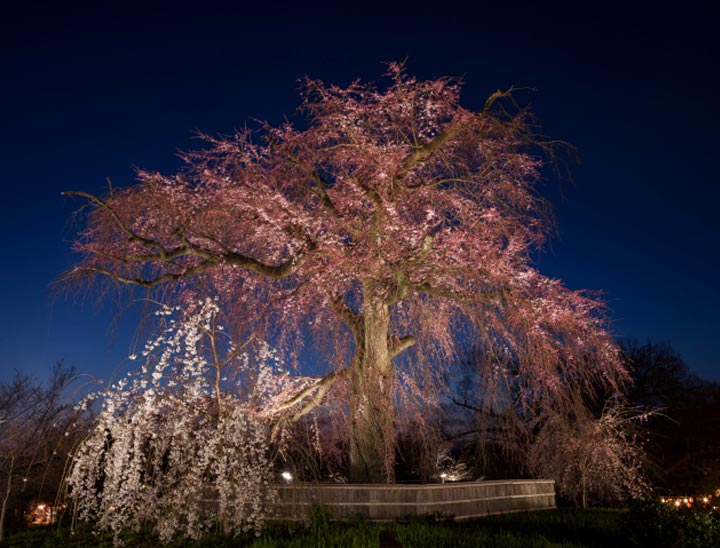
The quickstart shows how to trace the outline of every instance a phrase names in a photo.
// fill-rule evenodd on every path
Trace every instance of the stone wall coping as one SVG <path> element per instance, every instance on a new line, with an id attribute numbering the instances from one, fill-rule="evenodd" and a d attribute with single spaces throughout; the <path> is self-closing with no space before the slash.
<path id="1" fill-rule="evenodd" d="M 480 486 L 501 484 L 505 485 L 532 484 L 555 484 L 554 480 L 544 479 L 537 480 L 484 480 L 460 482 L 453 482 L 426 484 L 365 484 L 343 483 L 330 484 L 307 482 L 296 482 L 285 484 L 274 484 L 274 487 L 286 489 L 326 489 L 330 490 L 341 489 L 393 490 L 398 489 L 404 490 L 449 489 L 456 489 L 475 486 Z"/>

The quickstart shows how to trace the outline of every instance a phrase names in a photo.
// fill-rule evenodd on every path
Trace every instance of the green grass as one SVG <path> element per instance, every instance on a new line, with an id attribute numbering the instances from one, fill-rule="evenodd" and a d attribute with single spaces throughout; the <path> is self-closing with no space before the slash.
<path id="1" fill-rule="evenodd" d="M 460 548 L 471 547 L 526 548 L 622 548 L 630 546 L 624 527 L 624 512 L 616 510 L 595 510 L 585 511 L 574 509 L 560 509 L 552 511 L 512 514 L 485 518 L 464 523 L 438 523 L 418 522 L 406 526 L 400 525 L 395 527 L 397 538 L 405 548 L 432 546 L 448 546 Z"/>
<path id="2" fill-rule="evenodd" d="M 310 526 L 273 526 L 259 537 L 249 536 L 233 539 L 207 537 L 198 542 L 180 541 L 170 547 L 208 548 L 378 548 L 380 531 L 391 529 L 404 548 L 434 547 L 439 546 L 453 548 L 478 547 L 491 548 L 622 548 L 630 546 L 624 524 L 624 512 L 616 510 L 596 510 L 558 509 L 558 510 L 490 517 L 461 523 L 450 522 L 414 521 L 403 523 L 371 523 L 360 521 L 340 524 L 328 523 L 320 514 Z M 89 528 L 70 536 L 67 528 L 48 528 L 13 532 L 8 536 L 6 546 L 14 548 L 58 548 L 113 547 L 112 536 L 105 534 L 94 534 Z M 151 532 L 127 533 L 123 540 L 128 548 L 157 547 L 157 539 Z"/>

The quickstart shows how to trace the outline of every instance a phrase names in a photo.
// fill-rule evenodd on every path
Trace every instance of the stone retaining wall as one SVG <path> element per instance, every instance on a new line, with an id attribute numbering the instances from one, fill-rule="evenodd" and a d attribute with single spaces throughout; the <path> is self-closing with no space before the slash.
<path id="1" fill-rule="evenodd" d="M 424 516 L 440 516 L 465 519 L 494 514 L 555 508 L 554 480 L 499 480 L 422 485 L 298 484 L 278 486 L 274 519 L 283 520 L 308 519 L 313 506 L 319 505 L 328 509 L 334 519 L 347 519 L 359 515 L 366 519 L 379 521 Z"/>

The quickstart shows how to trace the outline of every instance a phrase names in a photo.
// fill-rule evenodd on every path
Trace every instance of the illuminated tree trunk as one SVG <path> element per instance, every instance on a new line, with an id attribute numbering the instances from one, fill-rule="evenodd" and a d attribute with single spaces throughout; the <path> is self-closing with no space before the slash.
<path id="1" fill-rule="evenodd" d="M 389 313 L 387 305 L 381 302 L 371 304 L 364 309 L 364 326 L 361 347 L 357 349 L 358 355 L 356 364 L 351 373 L 350 461 L 350 478 L 353 483 L 388 483 L 394 481 L 394 414 L 392 397 L 393 379 L 393 366 L 388 346 Z"/>

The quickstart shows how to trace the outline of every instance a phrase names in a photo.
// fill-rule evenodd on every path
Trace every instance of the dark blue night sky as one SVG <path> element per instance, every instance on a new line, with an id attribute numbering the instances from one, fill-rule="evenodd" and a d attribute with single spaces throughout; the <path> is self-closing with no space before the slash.
<path id="1" fill-rule="evenodd" d="M 131 309 L 114 328 L 117 304 L 52 296 L 51 283 L 75 261 L 69 243 L 78 227 L 72 223 L 72 213 L 80 204 L 59 195 L 70 188 L 102 194 L 110 177 L 116 187 L 132 184 L 134 166 L 173 172 L 179 165 L 176 151 L 201 146 L 190 137 L 197 128 L 210 133 L 230 132 L 252 117 L 278 123 L 298 105 L 297 79 L 304 75 L 344 85 L 357 78 L 380 81 L 385 61 L 408 59 L 408 72 L 419 77 L 464 76 L 464 105 L 478 108 L 494 89 L 522 85 L 536 90 L 517 92 L 518 103 L 531 105 L 548 135 L 574 144 L 581 162 L 570 164 L 573 182 L 558 180 L 550 170 L 542 192 L 556 205 L 559 235 L 537 261 L 543 273 L 563 279 L 569 287 L 601 290 L 610 306 L 616 336 L 669 342 L 681 353 L 694 373 L 720 381 L 720 186 L 718 182 L 720 128 L 718 18 L 686 2 L 643 9 L 605 2 L 527 7 L 518 2 L 503 4 L 436 2 L 425 9 L 422 4 L 359 3 L 354 7 L 324 7 L 309 1 L 230 10 L 202 1 L 189 10 L 178 3 L 135 9 L 128 3 L 103 2 L 111 7 L 56 8 L 30 2 L 23 13 L 5 12 L 0 19 L 0 81 L 2 188 L 0 296 L 4 312 L 0 317 L 0 381 L 7 380 L 15 369 L 42 376 L 58 359 L 103 377 L 128 366 L 124 358 L 132 351 L 136 313 Z"/>

